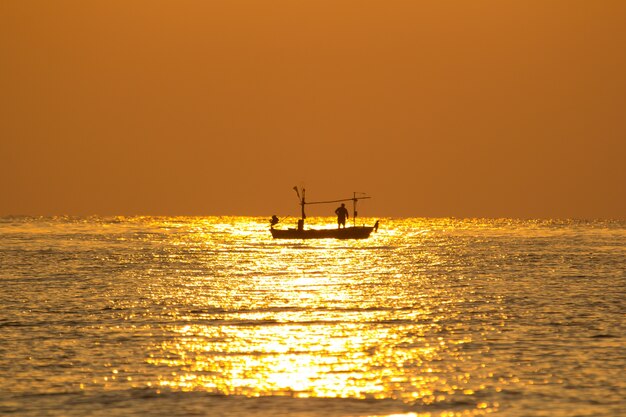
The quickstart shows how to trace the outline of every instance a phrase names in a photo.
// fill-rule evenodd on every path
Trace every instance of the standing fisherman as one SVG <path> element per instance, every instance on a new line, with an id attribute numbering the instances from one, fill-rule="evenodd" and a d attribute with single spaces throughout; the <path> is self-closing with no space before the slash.
<path id="1" fill-rule="evenodd" d="M 337 214 L 338 228 L 345 227 L 346 220 L 349 216 L 348 210 L 345 208 L 345 204 L 343 202 L 340 207 L 338 207 L 335 211 L 336 216 Z"/>

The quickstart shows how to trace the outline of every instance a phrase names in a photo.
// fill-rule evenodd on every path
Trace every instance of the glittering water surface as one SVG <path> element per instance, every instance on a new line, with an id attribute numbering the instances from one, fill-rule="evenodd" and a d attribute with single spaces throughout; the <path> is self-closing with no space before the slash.
<path id="1" fill-rule="evenodd" d="M 0 218 L 0 412 L 24 415 L 390 416 L 449 416 L 498 414 L 510 416 L 614 416 L 626 409 L 626 223 L 610 222 L 420 219 L 383 219 L 380 231 L 364 241 L 315 240 L 307 241 L 272 240 L 264 218 L 222 217 L 197 218 Z M 311 223 L 329 224 L 333 219 L 310 219 Z"/>

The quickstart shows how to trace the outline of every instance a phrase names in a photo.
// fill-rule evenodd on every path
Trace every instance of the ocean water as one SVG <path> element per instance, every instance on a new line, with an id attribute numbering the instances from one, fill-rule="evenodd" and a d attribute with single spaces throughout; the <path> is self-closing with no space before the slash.
<path id="1" fill-rule="evenodd" d="M 424 219 L 381 219 L 381 229 L 365 241 L 272 241 L 265 218 L 230 217 L 180 218 L 130 217 L 48 218 L 0 217 L 0 414 L 26 416 L 98 416 L 121 415 L 342 417 L 347 416 L 626 416 L 626 221 L 555 221 Z M 332 224 L 334 219 L 309 219 L 311 224 Z"/>

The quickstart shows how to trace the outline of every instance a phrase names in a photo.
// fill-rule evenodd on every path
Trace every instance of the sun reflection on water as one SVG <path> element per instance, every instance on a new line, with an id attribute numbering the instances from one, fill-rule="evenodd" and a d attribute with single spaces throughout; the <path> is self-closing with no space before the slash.
<path id="1" fill-rule="evenodd" d="M 284 394 L 301 397 L 378 398 L 421 399 L 426 403 L 434 401 L 432 386 L 440 381 L 431 368 L 425 369 L 425 374 L 415 375 L 412 363 L 419 364 L 436 360 L 444 345 L 397 350 L 398 335 L 388 328 L 371 329 L 367 326 L 354 324 L 337 326 L 329 324 L 309 325 L 285 325 L 267 326 L 262 329 L 251 327 L 225 326 L 215 329 L 204 326 L 193 327 L 187 326 L 177 329 L 181 336 L 176 342 L 166 342 L 161 347 L 161 351 L 171 353 L 166 357 L 151 356 L 150 363 L 181 369 L 185 372 L 172 378 L 167 375 L 160 381 L 161 385 L 185 389 L 210 389 L 225 394 L 238 394 L 252 396 L 272 394 Z"/>
<path id="2" fill-rule="evenodd" d="M 278 415 L 342 417 L 477 416 L 500 410 L 504 415 L 599 416 L 622 415 L 626 387 L 624 380 L 624 287 L 626 225 L 620 221 L 383 219 L 380 231 L 364 241 L 273 241 L 265 219 L 223 217 L 201 218 L 71 218 L 7 218 L 0 219 L 1 299 L 0 410 L 16 414 L 104 415 L 112 409 L 135 415 L 208 415 L 264 417 Z M 309 219 L 321 227 L 333 219 Z"/>
<path id="3" fill-rule="evenodd" d="M 147 362 L 160 370 L 158 384 L 169 389 L 249 396 L 284 395 L 301 398 L 317 397 L 330 398 L 393 399 L 409 403 L 433 404 L 454 398 L 471 402 L 476 410 L 491 410 L 495 405 L 480 401 L 478 394 L 487 388 L 484 383 L 488 370 L 485 364 L 476 364 L 466 349 L 477 336 L 470 331 L 456 331 L 464 324 L 451 307 L 457 295 L 433 281 L 433 277 L 422 276 L 421 270 L 443 264 L 441 250 L 407 248 L 406 231 L 382 230 L 368 241 L 272 241 L 265 225 L 254 219 L 245 224 L 222 218 L 222 222 L 208 223 L 203 219 L 176 243 L 190 251 L 201 249 L 204 254 L 195 265 L 181 265 L 177 286 L 153 287 L 150 296 L 167 303 L 176 302 L 178 321 L 165 329 L 171 336 L 151 348 Z M 410 228 L 425 237 L 430 233 L 428 227 L 412 224 Z M 404 250 L 403 263 L 393 259 L 397 250 Z M 419 244 L 419 237 L 411 236 L 411 245 Z"/>

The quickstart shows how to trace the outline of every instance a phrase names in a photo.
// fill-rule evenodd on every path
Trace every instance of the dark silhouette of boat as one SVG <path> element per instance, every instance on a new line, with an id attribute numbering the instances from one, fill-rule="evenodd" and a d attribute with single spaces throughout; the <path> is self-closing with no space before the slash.
<path id="1" fill-rule="evenodd" d="M 322 239 L 326 238 L 343 239 L 365 239 L 369 237 L 371 233 L 377 227 L 376 226 L 356 226 L 338 229 L 304 229 L 300 230 L 295 228 L 281 229 L 277 229 L 271 228 L 270 230 L 274 239 Z"/>
<path id="2" fill-rule="evenodd" d="M 357 216 L 356 205 L 358 200 L 372 198 L 364 195 L 358 196 L 355 191 L 352 198 L 326 201 L 308 202 L 305 201 L 305 190 L 303 187 L 300 193 L 297 187 L 294 187 L 300 201 L 301 209 L 301 218 L 297 221 L 297 228 L 277 229 L 273 227 L 280 222 L 278 218 L 275 214 L 270 221 L 270 231 L 274 239 L 326 239 L 330 238 L 335 239 L 365 239 L 369 237 L 372 232 L 378 230 L 379 223 L 378 219 L 373 226 L 356 226 L 356 220 Z M 304 229 L 304 222 L 306 218 L 305 209 L 305 204 L 323 204 L 340 202 L 353 201 L 353 211 L 352 218 L 353 226 L 340 228 L 308 229 Z"/>

